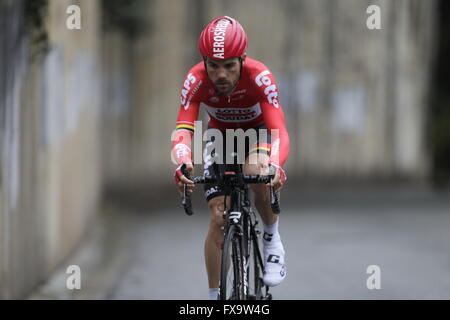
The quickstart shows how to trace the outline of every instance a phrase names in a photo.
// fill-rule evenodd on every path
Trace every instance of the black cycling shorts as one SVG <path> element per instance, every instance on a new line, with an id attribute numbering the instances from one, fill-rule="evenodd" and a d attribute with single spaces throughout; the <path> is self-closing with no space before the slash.
<path id="1" fill-rule="evenodd" d="M 223 130 L 221 132 L 223 144 L 222 150 L 216 150 L 213 145 L 215 138 L 213 135 L 207 142 L 204 149 L 204 176 L 214 176 L 213 163 L 217 160 L 218 163 L 217 168 L 221 173 L 225 172 L 227 163 L 230 163 L 231 158 L 227 159 L 227 155 L 231 155 L 233 152 L 238 154 L 239 163 L 243 163 L 248 156 L 253 153 L 260 153 L 269 154 L 270 151 L 267 145 L 271 143 L 271 138 L 269 132 L 267 132 L 266 136 L 260 134 L 259 129 L 267 129 L 265 125 L 261 125 L 252 129 L 256 131 L 256 139 L 245 138 L 245 149 L 242 155 L 242 147 L 238 151 L 237 138 L 234 139 L 234 143 L 227 148 L 226 138 L 226 134 Z M 226 192 L 216 184 L 204 184 L 204 192 L 206 201 L 218 196 L 226 195 Z"/>

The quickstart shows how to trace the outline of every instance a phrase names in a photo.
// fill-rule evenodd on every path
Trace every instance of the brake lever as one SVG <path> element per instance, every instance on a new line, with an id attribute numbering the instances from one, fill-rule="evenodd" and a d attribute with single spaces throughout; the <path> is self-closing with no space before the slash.
<path id="1" fill-rule="evenodd" d="M 183 187 L 183 191 L 182 202 L 184 209 L 185 213 L 190 216 L 193 215 L 192 205 L 191 198 L 191 194 L 188 189 L 186 184 L 184 184 Z M 183 174 L 187 179 L 191 180 L 185 164 L 183 164 L 180 169 Z"/>
<path id="2" fill-rule="evenodd" d="M 185 213 L 190 216 L 193 215 L 192 204 L 191 199 L 191 195 L 187 187 L 187 185 L 184 185 L 183 195 L 182 199 L 182 203 L 184 207 Z"/>
<path id="3" fill-rule="evenodd" d="M 272 186 L 270 186 L 270 199 L 272 211 L 276 214 L 278 214 L 281 212 L 279 204 L 279 200 L 276 191 L 275 193 L 275 188 Z M 270 183 L 272 183 L 272 176 L 270 179 Z"/>
<path id="4" fill-rule="evenodd" d="M 183 174 L 187 179 L 191 180 L 189 173 L 186 168 L 186 164 L 183 164 L 180 169 Z"/>

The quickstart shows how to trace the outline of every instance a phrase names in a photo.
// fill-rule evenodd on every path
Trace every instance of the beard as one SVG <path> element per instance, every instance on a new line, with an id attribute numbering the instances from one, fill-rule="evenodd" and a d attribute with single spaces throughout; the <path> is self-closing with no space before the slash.
<path id="1" fill-rule="evenodd" d="M 233 83 L 234 82 L 228 81 L 217 81 L 214 83 L 216 91 L 221 95 L 225 95 L 231 93 L 233 90 L 235 86 L 237 81 Z"/>

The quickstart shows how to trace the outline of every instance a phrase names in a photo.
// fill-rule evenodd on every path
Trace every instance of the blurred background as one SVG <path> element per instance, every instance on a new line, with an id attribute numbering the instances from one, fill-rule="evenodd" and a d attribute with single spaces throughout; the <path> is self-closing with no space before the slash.
<path id="1" fill-rule="evenodd" d="M 201 188 L 197 188 L 194 217 L 184 215 L 172 179 L 174 167 L 170 159 L 171 135 L 179 108 L 180 89 L 188 69 L 200 60 L 196 42 L 203 27 L 214 17 L 228 14 L 241 22 L 249 38 L 248 55 L 267 64 L 276 77 L 291 139 L 291 152 L 286 165 L 288 179 L 283 196 L 280 230 L 287 251 L 288 279 L 273 291 L 276 299 L 450 298 L 450 261 L 448 253 L 450 242 L 450 72 L 449 1 L 440 0 L 282 0 L 227 0 L 0 0 L 0 299 L 207 299 L 207 286 L 202 244 L 208 228 L 208 215 Z M 79 264 L 82 271 L 82 290 L 66 289 L 66 267 Z M 379 265 L 382 273 L 382 290 L 370 290 L 366 287 L 367 265 Z M 68 6 L 76 4 L 81 8 L 81 30 L 67 29 Z M 368 5 L 378 5 L 381 10 L 381 30 L 367 29 Z"/>

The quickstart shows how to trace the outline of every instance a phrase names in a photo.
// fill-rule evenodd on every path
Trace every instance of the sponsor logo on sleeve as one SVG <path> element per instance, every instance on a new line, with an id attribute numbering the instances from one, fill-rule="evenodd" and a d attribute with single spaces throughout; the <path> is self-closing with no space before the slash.
<path id="1" fill-rule="evenodd" d="M 201 81 L 196 85 L 189 96 L 191 85 L 195 83 L 196 79 L 196 77 L 191 73 L 189 73 L 185 81 L 181 92 L 181 96 L 180 100 L 186 111 L 188 109 L 190 104 L 190 100 L 191 100 L 193 95 L 198 89 L 202 82 L 203 81 Z"/>
<path id="2" fill-rule="evenodd" d="M 187 145 L 183 144 L 179 143 L 181 144 L 178 144 L 174 147 L 177 159 L 178 158 L 183 158 L 188 155 L 190 154 L 191 150 Z"/>

